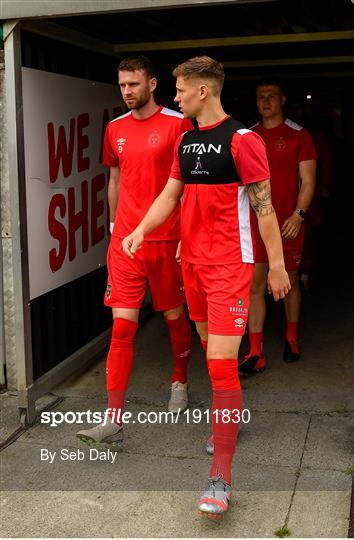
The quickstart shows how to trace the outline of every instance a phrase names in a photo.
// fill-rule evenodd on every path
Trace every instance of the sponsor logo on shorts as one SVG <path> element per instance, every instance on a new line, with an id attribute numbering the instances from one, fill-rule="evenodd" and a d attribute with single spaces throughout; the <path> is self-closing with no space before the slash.
<path id="1" fill-rule="evenodd" d="M 296 255 L 295 257 L 294 255 L 294 262 L 297 268 L 298 266 L 299 268 L 301 261 L 301 256 Z"/>
<path id="2" fill-rule="evenodd" d="M 246 315 L 248 313 L 248 309 L 243 307 L 235 306 L 231 306 L 229 309 L 230 313 L 235 314 L 241 314 Z"/>
<path id="3" fill-rule="evenodd" d="M 241 328 L 243 327 L 245 322 L 243 318 L 239 317 L 235 319 L 234 320 L 236 329 L 237 328 Z"/>
<path id="4" fill-rule="evenodd" d="M 106 293 L 105 293 L 108 300 L 110 298 L 111 294 L 112 285 L 110 284 L 108 284 L 106 289 Z"/>

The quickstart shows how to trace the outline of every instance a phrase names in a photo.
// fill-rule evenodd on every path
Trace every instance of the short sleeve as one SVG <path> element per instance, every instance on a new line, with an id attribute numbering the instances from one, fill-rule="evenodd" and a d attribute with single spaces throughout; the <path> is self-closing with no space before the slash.
<path id="1" fill-rule="evenodd" d="M 111 145 L 109 129 L 109 125 L 108 124 L 105 133 L 104 141 L 103 146 L 103 163 L 108 166 L 111 167 L 117 167 L 119 164 L 119 160 L 115 154 Z"/>
<path id="2" fill-rule="evenodd" d="M 303 128 L 299 133 L 299 146 L 298 161 L 317 160 L 317 155 L 312 136 L 311 136 L 307 130 Z"/>
<path id="3" fill-rule="evenodd" d="M 265 144 L 261 137 L 257 134 L 248 130 L 240 130 L 233 135 L 231 146 L 232 153 L 237 170 L 243 184 L 247 184 L 266 180 L 270 178 L 269 166 L 268 163 Z"/>
<path id="4" fill-rule="evenodd" d="M 174 148 L 174 156 L 170 174 L 170 178 L 172 178 L 183 181 L 183 180 L 180 169 L 180 162 L 178 153 L 178 149 L 181 142 L 182 138 L 183 135 L 181 134 L 176 141 Z"/>
<path id="5" fill-rule="evenodd" d="M 181 123 L 181 133 L 183 133 L 187 131 L 191 131 L 195 129 L 195 127 L 191 119 L 187 118 L 183 118 L 182 122 Z"/>

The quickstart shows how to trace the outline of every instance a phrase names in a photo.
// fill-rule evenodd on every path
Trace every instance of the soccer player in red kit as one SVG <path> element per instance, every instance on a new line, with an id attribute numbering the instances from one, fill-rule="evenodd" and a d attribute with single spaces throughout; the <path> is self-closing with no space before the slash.
<path id="1" fill-rule="evenodd" d="M 112 422 L 106 422 L 91 429 L 78 432 L 77 436 L 83 440 L 115 444 L 122 441 L 122 425 L 121 418 L 125 397 L 133 362 L 133 344 L 138 325 L 139 311 L 143 303 L 148 282 L 155 310 L 163 312 L 169 330 L 174 360 L 174 367 L 169 411 L 175 413 L 187 407 L 187 371 L 191 342 L 191 328 L 184 310 L 185 298 L 181 270 L 176 258 L 176 252 L 180 236 L 180 207 L 179 203 L 166 222 L 147 237 L 144 247 L 132 262 L 122 252 L 122 238 L 137 226 L 154 200 L 165 186 L 173 159 L 174 144 L 180 134 L 193 127 L 192 122 L 183 118 L 182 114 L 156 104 L 153 94 L 157 83 L 152 63 L 145 56 L 123 59 L 118 68 L 119 84 L 123 99 L 130 111 L 107 124 L 104 142 L 104 163 L 110 167 L 108 195 L 112 235 L 107 257 L 108 281 L 105 297 L 105 304 L 113 309 L 113 326 L 109 353 L 107 359 L 107 377 L 108 409 L 111 413 Z"/>
<path id="2" fill-rule="evenodd" d="M 316 153 L 311 136 L 303 127 L 284 117 L 283 108 L 286 100 L 281 85 L 276 79 L 261 80 L 256 89 L 257 108 L 263 120 L 252 127 L 253 131 L 260 135 L 265 142 L 270 171 L 272 196 L 272 200 L 281 232 L 285 265 L 290 278 L 291 290 L 284 300 L 287 323 L 283 356 L 284 361 L 293 362 L 299 359 L 300 355 L 298 336 L 301 296 L 299 284 L 299 268 L 304 240 L 304 219 L 314 193 L 316 169 Z M 265 297 L 264 297 L 267 281 L 268 255 L 260 234 L 256 231 L 256 265 L 252 284 L 248 326 L 249 330 L 250 350 L 239 367 L 240 372 L 245 374 L 254 371 L 260 371 L 265 368 L 266 362 L 263 352 L 263 329 L 266 311 Z"/>
<path id="3" fill-rule="evenodd" d="M 144 247 L 143 239 L 170 217 L 178 204 L 183 191 L 181 222 L 181 251 L 182 269 L 188 306 L 207 354 L 207 363 L 213 391 L 211 419 L 214 442 L 214 452 L 207 489 L 198 503 L 199 512 L 212 516 L 221 516 L 227 511 L 231 492 L 231 472 L 242 408 L 241 388 L 237 370 L 238 349 L 246 326 L 251 282 L 253 273 L 253 252 L 249 201 L 257 214 L 260 230 L 269 254 L 270 263 L 268 286 L 276 300 L 285 296 L 291 286 L 284 266 L 279 229 L 271 201 L 268 165 L 263 141 L 258 135 L 246 129 L 224 112 L 220 100 L 224 77 L 223 65 L 208 57 L 196 57 L 181 64 L 174 70 L 177 92 L 175 100 L 186 117 L 197 119 L 198 129 L 183 134 L 176 143 L 175 156 L 169 179 L 164 189 L 136 229 L 123 240 L 123 250 L 133 260 Z"/>

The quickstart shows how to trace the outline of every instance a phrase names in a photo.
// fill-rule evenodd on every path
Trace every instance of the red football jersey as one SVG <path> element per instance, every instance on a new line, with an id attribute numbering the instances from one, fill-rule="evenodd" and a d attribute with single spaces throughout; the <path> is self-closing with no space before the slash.
<path id="1" fill-rule="evenodd" d="M 146 119 L 141 120 L 134 118 L 131 111 L 115 119 L 108 124 L 105 135 L 104 142 L 103 163 L 113 168 L 119 166 L 120 172 L 118 205 L 117 209 L 113 235 L 123 238 L 133 231 L 140 222 L 155 199 L 162 191 L 168 179 L 171 167 L 175 142 L 180 134 L 193 128 L 192 122 L 176 111 L 160 106 L 156 113 Z M 174 240 L 180 238 L 180 206 L 178 206 L 166 222 L 147 236 L 146 240 Z"/>
<path id="2" fill-rule="evenodd" d="M 283 225 L 285 220 L 293 213 L 296 208 L 297 200 L 300 187 L 299 178 L 299 164 L 301 161 L 316 160 L 316 152 L 312 138 L 308 132 L 302 127 L 289 119 L 285 119 L 282 123 L 275 127 L 270 129 L 264 128 L 261 122 L 250 128 L 260 135 L 265 142 L 271 177 L 272 202 L 277 216 L 280 229 Z"/>
<path id="3" fill-rule="evenodd" d="M 247 129 L 238 129 L 232 136 L 230 149 L 240 182 L 200 183 L 186 183 L 184 189 L 181 220 L 181 257 L 187 262 L 203 264 L 221 265 L 242 262 L 253 263 L 254 261 L 250 213 L 251 211 L 246 186 L 250 183 L 266 180 L 270 177 L 264 143 L 258 135 Z M 178 150 L 179 145 L 183 143 L 181 135 L 176 144 L 174 160 L 170 176 L 175 179 L 183 181 Z M 200 132 L 207 130 L 211 131 L 221 125 L 226 119 L 216 124 L 199 128 Z M 202 151 L 205 145 L 193 144 L 190 148 L 198 154 Z M 196 155 L 196 167 L 197 169 L 199 157 Z"/>

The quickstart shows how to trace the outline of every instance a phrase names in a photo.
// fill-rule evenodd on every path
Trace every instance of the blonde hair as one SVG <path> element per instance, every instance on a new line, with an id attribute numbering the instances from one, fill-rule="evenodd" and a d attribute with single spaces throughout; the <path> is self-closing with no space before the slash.
<path id="1" fill-rule="evenodd" d="M 185 79 L 195 78 L 208 79 L 214 82 L 215 93 L 219 94 L 222 89 L 225 77 L 223 65 L 219 62 L 207 56 L 199 56 L 190 59 L 180 64 L 173 70 L 172 75 L 175 77 L 181 77 Z"/>

